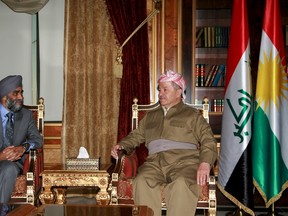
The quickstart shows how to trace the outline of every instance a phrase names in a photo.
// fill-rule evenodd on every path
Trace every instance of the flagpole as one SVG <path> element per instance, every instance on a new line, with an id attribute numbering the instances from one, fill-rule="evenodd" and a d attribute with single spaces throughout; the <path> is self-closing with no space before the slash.
<path id="1" fill-rule="evenodd" d="M 267 216 L 282 216 L 282 215 L 277 213 L 276 211 L 275 213 L 275 207 L 273 202 L 272 204 L 272 208 L 271 206 L 272 210 L 272 211 L 267 214 Z"/>
<path id="2" fill-rule="evenodd" d="M 244 211 L 240 206 L 238 209 L 237 207 L 237 211 L 236 209 L 233 213 L 229 213 L 225 215 L 227 216 L 243 216 L 250 215 Z"/>
<path id="3" fill-rule="evenodd" d="M 275 207 L 273 202 L 270 208 L 272 210 L 265 215 L 265 214 L 258 215 L 261 216 L 282 216 L 282 215 L 277 213 L 276 211 L 275 213 Z"/>
<path id="4" fill-rule="evenodd" d="M 274 202 L 272 205 L 272 211 L 268 213 L 268 215 L 275 216 L 275 211 Z"/>

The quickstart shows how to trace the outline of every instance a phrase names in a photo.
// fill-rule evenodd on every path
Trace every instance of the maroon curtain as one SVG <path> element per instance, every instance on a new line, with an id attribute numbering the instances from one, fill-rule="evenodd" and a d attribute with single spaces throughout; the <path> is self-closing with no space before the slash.
<path id="1" fill-rule="evenodd" d="M 123 48 L 123 75 L 121 83 L 119 110 L 118 137 L 118 141 L 126 136 L 131 130 L 131 124 L 132 112 L 131 107 L 134 97 L 138 98 L 140 104 L 149 104 L 150 100 L 150 89 L 149 66 L 149 57 L 148 34 L 147 24 L 145 24 L 126 44 Z M 146 0 L 106 0 L 107 7 L 111 18 L 111 21 L 114 27 L 115 33 L 120 44 L 122 44 L 137 27 L 147 16 L 146 5 Z"/>

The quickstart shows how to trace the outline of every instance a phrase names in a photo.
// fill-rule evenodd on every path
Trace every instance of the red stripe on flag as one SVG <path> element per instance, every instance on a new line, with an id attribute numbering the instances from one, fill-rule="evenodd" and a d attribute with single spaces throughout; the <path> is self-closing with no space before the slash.
<path id="1" fill-rule="evenodd" d="M 248 42 L 249 38 L 248 21 L 247 15 L 246 17 L 247 12 L 246 1 L 240 0 L 235 0 L 233 5 L 233 9 L 231 25 L 230 36 L 228 52 L 227 63 L 226 79 L 225 88 L 225 93 L 231 78 L 238 64 L 240 59 L 244 52 L 247 47 Z"/>
<path id="2" fill-rule="evenodd" d="M 282 57 L 285 56 L 285 51 L 284 44 L 281 18 L 279 1 L 277 0 L 266 0 L 266 8 L 264 16 L 263 27 L 263 29 L 266 33 L 278 51 L 280 56 L 282 60 L 282 66 L 286 65 L 286 59 Z"/>

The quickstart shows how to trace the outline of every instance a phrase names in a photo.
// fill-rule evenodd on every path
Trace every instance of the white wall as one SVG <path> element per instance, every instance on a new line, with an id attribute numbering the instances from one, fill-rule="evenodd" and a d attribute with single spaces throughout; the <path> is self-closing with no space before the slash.
<path id="1" fill-rule="evenodd" d="M 31 29 L 32 25 L 32 19 L 31 15 L 22 13 L 16 13 L 10 9 L 7 5 L 0 1 L 0 79 L 1 79 L 9 75 L 22 75 L 23 79 L 24 93 L 25 103 L 29 104 L 32 103 L 32 85 L 31 62 L 31 39 L 32 33 Z"/>
<path id="2" fill-rule="evenodd" d="M 64 4 L 65 0 L 49 0 L 47 4 L 39 11 L 39 22 L 40 58 L 40 96 L 44 97 L 45 101 L 45 121 L 62 121 L 63 91 L 63 49 L 64 27 Z M 33 92 L 32 85 L 31 63 L 32 25 L 32 16 L 25 13 L 17 13 L 13 11 L 0 0 L 0 79 L 1 79 L 8 75 L 19 74 L 23 76 L 24 94 L 26 104 L 31 104 Z"/>
<path id="3" fill-rule="evenodd" d="M 63 93 L 63 51 L 64 29 L 64 4 L 65 0 L 49 0 L 45 6 L 39 13 L 39 27 L 40 35 L 39 33 L 40 43 L 40 73 L 41 71 L 40 80 L 40 95 L 44 97 L 45 101 L 45 121 L 62 121 Z"/>

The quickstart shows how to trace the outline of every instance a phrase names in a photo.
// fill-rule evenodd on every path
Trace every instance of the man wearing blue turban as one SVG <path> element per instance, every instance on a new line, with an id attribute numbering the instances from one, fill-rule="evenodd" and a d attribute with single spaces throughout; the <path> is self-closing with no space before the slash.
<path id="1" fill-rule="evenodd" d="M 14 75 L 12 76 L 8 76 L 0 81 L 0 158 L 0 203 L 2 203 L 2 208 L 0 208 L 0 216 L 5 215 L 9 209 L 7 204 L 9 203 L 15 184 L 17 176 L 22 173 L 23 165 L 26 155 L 25 153 L 32 149 L 40 148 L 43 144 L 43 138 L 38 131 L 32 112 L 23 107 L 23 103 L 24 99 L 23 95 L 22 76 L 18 75 Z"/>

